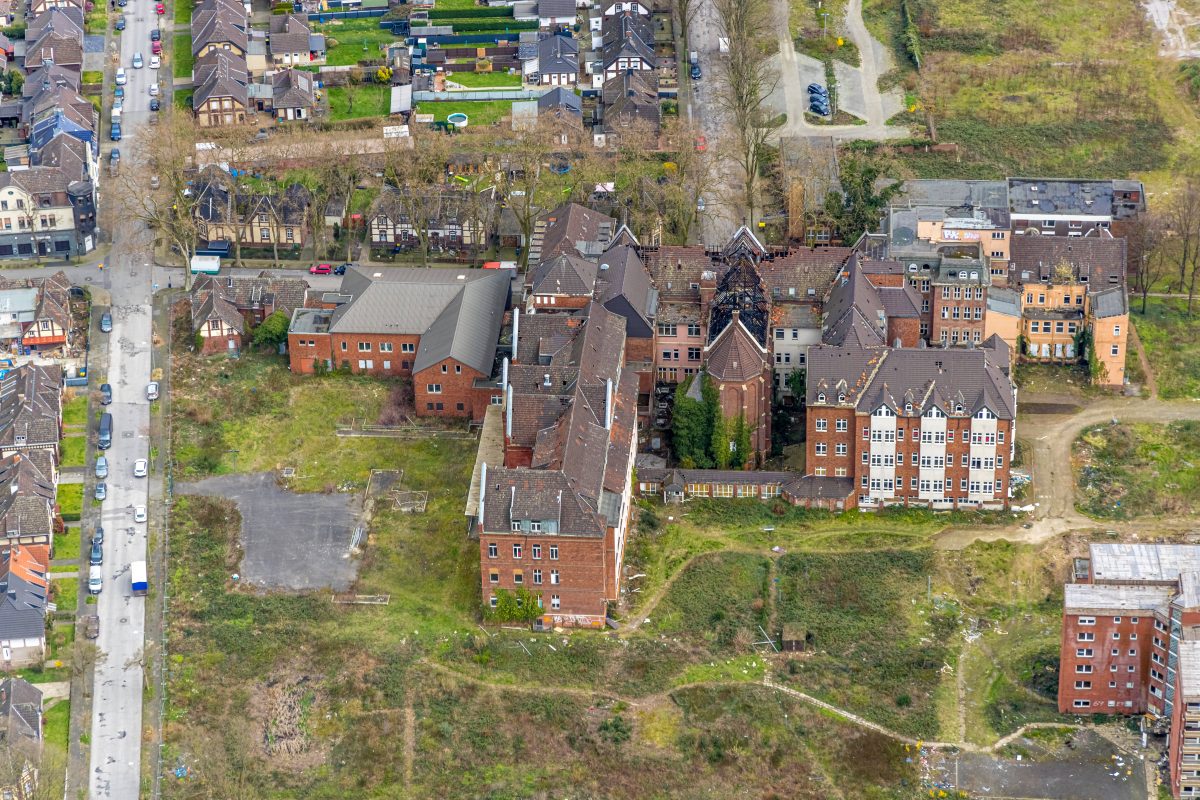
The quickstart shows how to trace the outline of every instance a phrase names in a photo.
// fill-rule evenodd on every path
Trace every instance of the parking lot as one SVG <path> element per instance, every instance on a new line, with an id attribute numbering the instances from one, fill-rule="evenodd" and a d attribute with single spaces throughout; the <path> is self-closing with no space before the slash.
<path id="1" fill-rule="evenodd" d="M 360 505 L 360 495 L 341 493 L 292 493 L 280 487 L 273 472 L 219 476 L 176 486 L 175 493 L 229 498 L 236 503 L 241 516 L 241 536 L 243 556 L 239 574 L 242 582 L 266 589 L 310 590 L 321 589 L 344 591 L 352 585 L 357 576 L 357 561 L 350 557 L 349 549 Z"/>

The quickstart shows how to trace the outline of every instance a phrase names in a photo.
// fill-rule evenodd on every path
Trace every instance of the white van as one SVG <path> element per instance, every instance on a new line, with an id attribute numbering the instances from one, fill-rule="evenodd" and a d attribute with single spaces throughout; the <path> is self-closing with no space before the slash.
<path id="1" fill-rule="evenodd" d="M 102 592 L 103 584 L 102 566 L 89 566 L 88 588 L 89 594 L 96 595 Z"/>
<path id="2" fill-rule="evenodd" d="M 127 81 L 125 70 L 123 67 L 119 67 L 116 72 L 115 81 L 117 85 L 121 86 L 126 85 Z"/>

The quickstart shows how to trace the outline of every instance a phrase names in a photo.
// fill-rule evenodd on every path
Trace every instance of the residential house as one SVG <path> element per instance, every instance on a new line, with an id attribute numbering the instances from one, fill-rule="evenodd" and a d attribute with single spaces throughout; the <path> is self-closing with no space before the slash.
<path id="1" fill-rule="evenodd" d="M 540 28 L 549 28 L 557 26 L 571 26 L 576 23 L 578 12 L 575 0 L 537 0 L 537 15 Z"/>
<path id="2" fill-rule="evenodd" d="M 423 227 L 425 240 L 431 248 L 468 249 L 486 247 L 490 233 L 486 221 L 491 217 L 490 198 L 483 195 L 473 195 L 450 188 L 429 196 L 424 204 L 425 219 L 412 220 L 394 187 L 386 185 L 372 204 L 369 214 L 370 241 L 373 247 L 398 250 L 416 247 L 422 242 L 419 228 Z"/>
<path id="3" fill-rule="evenodd" d="M 200 127 L 214 127 L 245 123 L 249 106 L 248 79 L 244 58 L 225 50 L 209 49 L 204 55 L 198 58 L 193 69 L 196 87 L 192 100 L 193 110 Z"/>
<path id="4" fill-rule="evenodd" d="M 43 693 L 37 686 L 19 677 L 14 676 L 0 680 L 0 744 L 27 758 L 37 760 L 42 750 L 43 738 Z"/>
<path id="5" fill-rule="evenodd" d="M 598 255 L 608 248 L 618 227 L 615 218 L 576 203 L 566 203 L 539 216 L 536 221 L 530 243 L 529 263 L 535 265 L 539 262 L 563 254 L 590 256 Z"/>
<path id="6" fill-rule="evenodd" d="M 62 431 L 61 423 L 62 409 L 62 370 L 57 364 L 49 367 L 26 362 L 0 377 L 0 456 L 39 450 L 57 453 Z"/>
<path id="7" fill-rule="evenodd" d="M 603 627 L 608 603 L 620 598 L 623 560 L 632 503 L 632 477 L 637 438 L 637 376 L 623 367 L 625 320 L 595 303 L 571 313 L 524 316 L 513 333 L 511 366 L 506 359 L 503 449 L 490 464 L 483 454 L 471 495 L 479 500 L 469 511 L 472 534 L 479 540 L 482 594 L 485 605 L 496 608 L 503 592 L 527 598 L 543 611 L 535 626 L 546 629 L 558 626 Z"/>
<path id="8" fill-rule="evenodd" d="M 276 72 L 272 77 L 273 112 L 278 122 L 311 119 L 315 111 L 316 101 L 313 76 L 309 72 L 292 69 L 287 69 Z"/>
<path id="9" fill-rule="evenodd" d="M 542 38 L 538 43 L 536 69 L 539 84 L 551 86 L 574 86 L 578 83 L 579 69 L 579 44 L 574 38 L 564 35 L 553 35 Z"/>
<path id="10" fill-rule="evenodd" d="M 272 64 L 277 67 L 307 65 L 312 60 L 310 48 L 311 29 L 306 14 L 287 14 L 275 14 L 270 17 L 269 49 Z"/>
<path id="11" fill-rule="evenodd" d="M 26 12 L 28 17 L 35 17 L 50 9 L 76 9 L 82 11 L 84 7 L 84 0 L 29 0 Z"/>
<path id="12" fill-rule="evenodd" d="M 21 99 L 27 101 L 40 91 L 63 85 L 78 93 L 81 85 L 81 73 L 75 70 L 53 64 L 51 65 L 39 65 L 29 71 L 21 88 Z"/>
<path id="13" fill-rule="evenodd" d="M 602 43 L 599 51 L 604 81 L 608 81 L 627 71 L 656 71 L 659 64 L 655 51 L 652 25 L 647 17 L 628 11 L 603 18 Z"/>
<path id="14" fill-rule="evenodd" d="M 287 187 L 281 195 L 244 191 L 236 194 L 219 178 L 210 180 L 203 176 L 197 183 L 195 210 L 199 240 L 206 242 L 222 241 L 241 242 L 244 247 L 271 248 L 280 247 L 298 249 L 304 245 L 308 208 L 312 196 L 301 184 L 293 184 Z"/>
<path id="15" fill-rule="evenodd" d="M 0 173 L 0 257 L 30 258 L 34 255 L 63 257 L 83 254 L 94 249 L 94 206 L 92 202 L 92 185 L 86 181 L 72 181 L 61 167 L 39 167 Z"/>
<path id="16" fill-rule="evenodd" d="M 64 272 L 60 271 L 46 278 L 0 279 L 0 341 L 8 340 L 15 345 L 42 350 L 69 345 L 72 326 L 70 307 L 70 281 Z"/>
<path id="17" fill-rule="evenodd" d="M 0 554 L 0 667 L 9 671 L 42 664 L 47 656 L 45 618 L 48 603 L 50 546 L 21 544 L 13 542 Z"/>
<path id="18" fill-rule="evenodd" d="M 25 55 L 27 64 L 44 66 L 53 65 L 74 71 L 81 71 L 83 62 L 83 42 L 76 36 L 49 30 L 38 39 L 34 41 L 27 47 Z"/>
<path id="19" fill-rule="evenodd" d="M 539 97 L 537 101 L 537 111 L 539 124 L 549 121 L 574 128 L 582 128 L 582 98 L 571 90 L 560 87 L 552 89 Z"/>
<path id="20" fill-rule="evenodd" d="M 602 12 L 604 16 L 616 16 L 627 12 L 631 12 L 638 15 L 649 17 L 651 13 L 651 8 L 649 4 L 643 3 L 638 0 L 606 0 L 602 4 Z"/>
<path id="21" fill-rule="evenodd" d="M 288 337 L 291 371 L 304 375 L 323 368 L 347 367 L 353 373 L 389 377 L 412 376 L 417 414 L 481 420 L 488 405 L 501 402 L 496 355 L 502 325 L 509 302 L 511 279 L 505 270 L 436 269 L 351 267 L 346 270 L 339 292 L 322 295 L 316 307 L 294 310 Z"/>
<path id="22" fill-rule="evenodd" d="M 192 55 L 197 61 L 211 52 L 222 52 L 235 57 L 242 62 L 242 71 L 245 71 L 244 63 L 248 48 L 248 21 L 245 7 L 235 0 L 200 0 L 193 10 L 190 28 Z M 196 83 L 201 81 L 196 74 Z"/>
<path id="23" fill-rule="evenodd" d="M 593 299 L 598 269 L 596 261 L 565 253 L 549 258 L 544 258 L 526 274 L 526 310 L 531 312 L 543 310 L 576 309 L 589 305 Z"/>
<path id="24" fill-rule="evenodd" d="M 0 459 L 0 522 L 3 526 L 4 541 L 19 540 L 23 542 L 50 544 L 55 529 L 56 513 L 56 488 L 53 472 L 53 456 L 46 451 L 33 451 L 33 453 L 13 453 Z"/>
<path id="25" fill-rule="evenodd" d="M 623 136 L 645 136 L 649 138 L 652 146 L 657 139 L 661 126 L 661 112 L 658 94 L 657 77 L 654 72 L 626 70 L 605 81 L 601 94 L 602 122 L 594 136 L 597 146 L 604 146 Z"/>
<path id="26" fill-rule="evenodd" d="M 1091 543 L 1085 556 L 1073 559 L 1070 580 L 1065 586 L 1057 705 L 1063 714 L 1100 714 L 1149 715 L 1171 721 L 1167 739 L 1170 789 L 1174 798 L 1200 796 L 1200 777 L 1195 766 L 1200 760 L 1200 747 L 1193 735 L 1200 717 L 1200 690 L 1195 679 L 1200 671 L 1200 547 L 1194 545 Z"/>
<path id="27" fill-rule="evenodd" d="M 246 343 L 246 334 L 273 313 L 280 312 L 290 319 L 295 310 L 304 306 L 308 290 L 308 282 L 302 279 L 272 277 L 269 273 L 263 271 L 258 277 L 248 278 L 225 276 L 201 276 L 194 282 L 191 292 L 192 330 L 204 340 L 201 352 L 206 354 L 236 351 Z"/>

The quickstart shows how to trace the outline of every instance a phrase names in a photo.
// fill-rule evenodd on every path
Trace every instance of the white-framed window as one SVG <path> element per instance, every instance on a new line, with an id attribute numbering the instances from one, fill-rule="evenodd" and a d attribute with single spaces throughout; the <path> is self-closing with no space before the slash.
<path id="1" fill-rule="evenodd" d="M 1090 700 L 1083 700 L 1077 699 L 1073 701 L 1073 707 L 1078 708 L 1085 708 L 1090 706 Z"/>
<path id="2" fill-rule="evenodd" d="M 822 442 L 815 444 L 815 455 L 819 457 L 826 456 L 827 452 L 827 444 Z"/>
<path id="3" fill-rule="evenodd" d="M 518 520 L 511 520 L 511 530 L 515 532 L 521 531 L 521 522 Z"/>
<path id="4" fill-rule="evenodd" d="M 542 546 L 539 544 L 533 544 L 531 547 L 531 557 L 536 560 L 540 560 L 542 557 Z"/>
<path id="5" fill-rule="evenodd" d="M 427 393 L 432 394 L 438 394 L 442 393 L 442 384 L 427 384 Z"/>
<path id="6" fill-rule="evenodd" d="M 549 546 L 549 556 L 550 560 L 558 560 L 559 554 L 558 546 L 553 544 Z"/>
<path id="7" fill-rule="evenodd" d="M 561 604 L 560 595 L 551 595 L 551 610 L 558 610 Z"/>
<path id="8" fill-rule="evenodd" d="M 488 552 L 489 558 L 498 558 L 498 548 L 496 543 L 489 543 L 488 548 Z"/>
<path id="9" fill-rule="evenodd" d="M 559 570 L 555 569 L 550 569 L 550 583 L 553 585 L 557 585 L 561 583 Z"/>
<path id="10" fill-rule="evenodd" d="M 835 446 L 835 454 L 838 456 L 843 456 L 847 455 L 847 444 L 843 443 L 837 443 Z"/>
<path id="11" fill-rule="evenodd" d="M 835 430 L 838 432 L 848 432 L 848 421 L 844 419 L 835 420 Z"/>
<path id="12" fill-rule="evenodd" d="M 401 353 L 415 353 L 415 343 L 401 343 Z"/>
<path id="13" fill-rule="evenodd" d="M 518 543 L 514 543 L 512 546 L 513 558 L 518 559 L 522 558 L 522 545 Z"/>
<path id="14" fill-rule="evenodd" d="M 826 432 L 828 429 L 827 420 L 822 418 L 815 419 L 815 430 L 819 432 Z"/>

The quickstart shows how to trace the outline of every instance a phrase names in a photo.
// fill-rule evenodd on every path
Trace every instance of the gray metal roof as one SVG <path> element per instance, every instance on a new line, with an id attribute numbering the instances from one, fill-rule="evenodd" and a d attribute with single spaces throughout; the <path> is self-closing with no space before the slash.
<path id="1" fill-rule="evenodd" d="M 1200 572 L 1200 545 L 1140 544 L 1094 543 L 1089 546 L 1093 579 L 1096 583 L 1152 583 L 1175 584 L 1182 572 Z"/>
<path id="2" fill-rule="evenodd" d="M 1017 293 L 1013 290 L 1000 287 L 994 287 L 988 289 L 986 303 L 988 313 L 998 313 L 1014 317 L 1020 317 L 1019 300 Z"/>
<path id="3" fill-rule="evenodd" d="M 1091 296 L 1094 317 L 1104 318 L 1124 315 L 1128 313 L 1128 299 L 1124 287 L 1118 286 L 1094 293 Z"/>
<path id="4" fill-rule="evenodd" d="M 1148 612 L 1157 608 L 1165 608 L 1175 590 L 1171 586 L 1107 585 L 1085 584 L 1067 584 L 1064 588 L 1064 609 L 1066 613 L 1144 610 Z"/>

